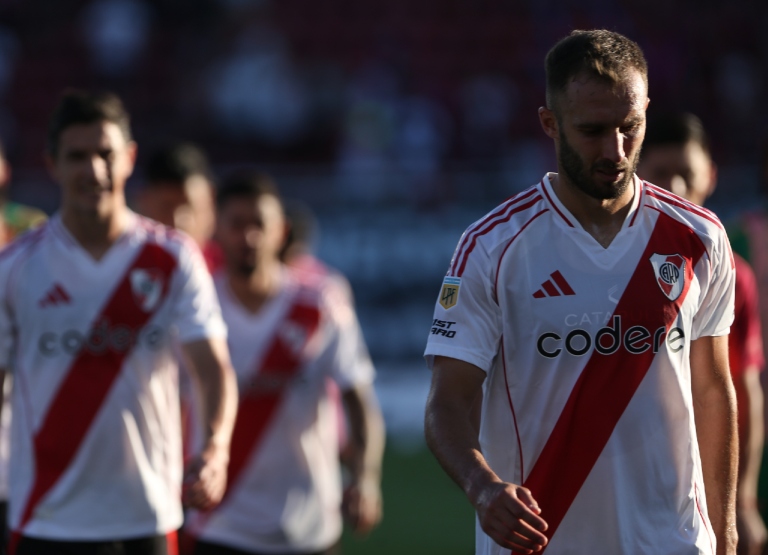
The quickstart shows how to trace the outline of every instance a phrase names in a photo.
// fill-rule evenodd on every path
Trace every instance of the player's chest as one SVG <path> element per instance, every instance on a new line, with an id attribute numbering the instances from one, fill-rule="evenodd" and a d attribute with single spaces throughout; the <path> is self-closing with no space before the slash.
<path id="1" fill-rule="evenodd" d="M 281 298 L 280 306 L 269 307 L 264 313 L 256 315 L 244 315 L 237 309 L 223 302 L 222 313 L 228 328 L 228 345 L 232 362 L 236 373 L 241 394 L 256 395 L 279 394 L 289 389 L 293 390 L 306 388 L 316 381 L 316 362 L 323 348 L 324 332 L 315 321 L 295 317 L 293 304 Z"/>
<path id="2" fill-rule="evenodd" d="M 612 338 L 605 343 L 648 345 L 653 348 L 654 336 L 680 314 L 685 317 L 696 312 L 691 306 L 697 302 L 699 286 L 694 270 L 696 259 L 684 249 L 665 250 L 664 244 L 649 248 L 647 238 L 638 233 L 621 237 L 622 242 L 602 250 L 583 248 L 578 238 L 558 237 L 544 238 L 535 249 L 526 244 L 511 250 L 500 260 L 496 288 L 497 299 L 504 315 L 505 325 L 513 327 L 516 335 L 528 335 L 537 342 L 542 336 L 561 343 L 571 334 L 575 351 L 586 349 L 600 331 L 610 327 Z"/>
<path id="3" fill-rule="evenodd" d="M 84 261 L 81 257 L 51 249 L 27 261 L 12 282 L 12 299 L 15 317 L 21 329 L 78 329 L 101 325 L 111 327 L 141 328 L 141 323 L 168 313 L 166 300 L 170 295 L 171 274 L 149 264 L 135 264 L 136 253 L 132 250 L 121 251 L 102 261 Z"/>

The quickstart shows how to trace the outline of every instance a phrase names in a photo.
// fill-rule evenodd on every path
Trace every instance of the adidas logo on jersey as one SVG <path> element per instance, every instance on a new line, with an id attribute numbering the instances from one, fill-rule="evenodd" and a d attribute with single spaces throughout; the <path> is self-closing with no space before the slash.
<path id="1" fill-rule="evenodd" d="M 575 293 L 568 283 L 559 271 L 556 271 L 551 274 L 549 279 L 542 283 L 541 288 L 534 293 L 533 292 L 533 297 L 538 299 L 547 297 L 568 296 L 576 295 Z"/>
<path id="2" fill-rule="evenodd" d="M 55 306 L 61 304 L 68 304 L 71 302 L 71 298 L 61 285 L 56 282 L 49 291 L 40 299 L 39 304 L 40 308 L 45 308 L 49 306 Z"/>

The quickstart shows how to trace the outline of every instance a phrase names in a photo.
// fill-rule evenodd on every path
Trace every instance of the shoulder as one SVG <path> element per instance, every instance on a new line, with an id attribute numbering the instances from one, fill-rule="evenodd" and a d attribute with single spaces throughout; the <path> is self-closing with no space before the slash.
<path id="1" fill-rule="evenodd" d="M 190 236 L 179 230 L 172 228 L 153 220 L 140 215 L 134 215 L 135 219 L 133 231 L 138 240 L 157 247 L 171 255 L 176 261 L 193 256 L 201 257 L 203 256 L 200 248 Z"/>
<path id="2" fill-rule="evenodd" d="M 291 291 L 294 299 L 293 304 L 314 312 L 320 320 L 341 324 L 348 321 L 352 307 L 348 293 L 335 278 L 333 274 L 322 276 L 317 274 L 313 276 L 290 267 L 284 267 L 284 286 Z"/>
<path id="3" fill-rule="evenodd" d="M 714 244 L 718 244 L 722 241 L 728 242 L 725 229 L 718 217 L 710 210 L 694 204 L 672 193 L 650 183 L 643 181 L 644 202 L 645 206 L 667 216 L 683 226 L 691 230 L 702 242 L 709 252 Z"/>
<path id="4" fill-rule="evenodd" d="M 21 259 L 32 253 L 50 233 L 50 227 L 48 223 L 43 223 L 43 225 L 22 234 L 0 250 L 0 268 L 15 265 Z"/>
<path id="5" fill-rule="evenodd" d="M 515 239 L 533 222 L 540 216 L 549 210 L 544 198 L 541 185 L 537 184 L 511 197 L 468 227 L 463 234 L 454 255 L 448 275 L 458 277 L 464 272 L 468 259 L 480 249 L 490 254 L 498 248 L 503 248 L 511 241 Z"/>

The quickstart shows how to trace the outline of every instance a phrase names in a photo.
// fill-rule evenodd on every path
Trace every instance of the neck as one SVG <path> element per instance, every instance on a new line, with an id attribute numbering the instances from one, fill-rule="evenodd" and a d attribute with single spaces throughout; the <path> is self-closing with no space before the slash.
<path id="1" fill-rule="evenodd" d="M 630 182 L 626 189 L 618 198 L 605 200 L 597 199 L 586 194 L 568 180 L 562 170 L 558 175 L 549 175 L 553 189 L 558 198 L 584 229 L 598 241 L 603 247 L 607 248 L 621 229 L 632 204 L 635 190 L 634 181 Z"/>
<path id="2" fill-rule="evenodd" d="M 79 212 L 70 208 L 64 207 L 61 214 L 62 223 L 77 242 L 90 254 L 98 260 L 104 255 L 111 245 L 115 243 L 124 231 L 128 222 L 129 212 L 126 206 L 122 205 L 112 210 L 109 214 L 103 215 L 96 212 Z"/>
<path id="3" fill-rule="evenodd" d="M 231 290 L 239 302 L 250 312 L 258 312 L 267 301 L 276 294 L 280 287 L 281 264 L 276 260 L 266 264 L 261 264 L 250 275 L 235 271 L 228 271 L 228 280 Z"/>

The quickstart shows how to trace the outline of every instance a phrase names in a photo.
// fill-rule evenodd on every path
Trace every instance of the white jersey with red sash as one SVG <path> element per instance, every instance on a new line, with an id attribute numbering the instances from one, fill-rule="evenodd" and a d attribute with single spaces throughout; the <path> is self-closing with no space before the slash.
<path id="1" fill-rule="evenodd" d="M 0 366 L 13 373 L 10 481 L 10 526 L 17 534 L 53 540 L 109 540 L 169 533 L 179 527 L 183 519 L 180 505 L 181 461 L 177 369 L 170 346 L 174 335 L 183 343 L 226 334 L 212 282 L 199 251 L 188 238 L 130 212 L 129 228 L 98 262 L 79 246 L 56 216 L 41 229 L 23 237 L 0 254 Z"/>
<path id="2" fill-rule="evenodd" d="M 486 372 L 480 441 L 485 458 L 503 480 L 527 486 L 542 508 L 542 517 L 549 523 L 547 555 L 582 553 L 715 554 L 715 539 L 708 520 L 692 403 L 689 355 L 691 342 L 701 337 L 727 335 L 733 316 L 734 265 L 725 232 L 714 214 L 635 178 L 635 196 L 623 227 L 608 248 L 601 248 L 559 201 L 547 177 L 539 184 L 515 196 L 468 229 L 462 237 L 441 290 L 426 351 L 428 363 L 437 355 L 468 361 Z M 477 554 L 507 554 L 477 527 Z"/>
<path id="3" fill-rule="evenodd" d="M 223 274 L 215 279 L 225 321 L 230 329 L 228 341 L 233 364 L 239 379 L 240 404 L 233 437 L 227 492 L 221 505 L 211 513 L 192 513 L 185 527 L 198 539 L 259 553 L 312 552 L 325 549 L 338 540 L 342 526 L 340 514 L 341 488 L 338 461 L 338 428 L 334 403 L 328 394 L 326 379 L 333 378 L 342 390 L 373 380 L 372 367 L 356 365 L 359 339 L 350 334 L 350 329 L 326 297 L 327 288 L 319 280 L 304 280 L 284 268 L 280 292 L 255 314 L 247 311 L 234 297 Z"/>

